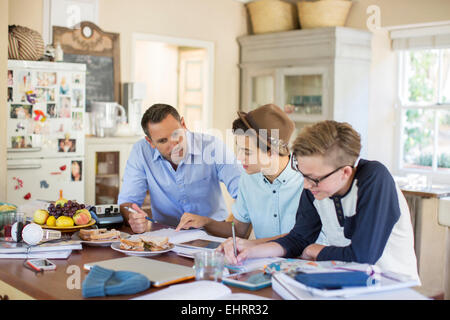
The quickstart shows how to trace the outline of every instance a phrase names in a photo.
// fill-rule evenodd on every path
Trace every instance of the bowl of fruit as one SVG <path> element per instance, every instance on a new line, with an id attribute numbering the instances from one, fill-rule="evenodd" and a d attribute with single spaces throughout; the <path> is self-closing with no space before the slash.
<path id="1" fill-rule="evenodd" d="M 58 230 L 62 232 L 71 232 L 91 226 L 97 222 L 92 218 L 90 213 L 84 204 L 80 204 L 73 200 L 68 200 L 62 197 L 62 190 L 60 190 L 60 198 L 53 203 L 50 203 L 47 210 L 41 209 L 35 211 L 33 219 L 34 222 L 42 226 L 42 228 Z"/>

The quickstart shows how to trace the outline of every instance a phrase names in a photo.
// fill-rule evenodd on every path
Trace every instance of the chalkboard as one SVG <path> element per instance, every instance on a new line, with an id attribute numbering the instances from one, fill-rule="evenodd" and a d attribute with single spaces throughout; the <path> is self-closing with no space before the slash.
<path id="1" fill-rule="evenodd" d="M 86 112 L 91 112 L 92 101 L 106 101 L 110 102 L 115 101 L 114 88 L 114 62 L 112 57 L 87 55 L 64 54 L 64 62 L 81 63 L 86 64 Z"/>
<path id="2" fill-rule="evenodd" d="M 93 23 L 84 20 L 72 28 L 53 26 L 53 42 L 54 46 L 60 44 L 64 53 L 64 61 L 74 63 L 82 63 L 86 64 L 86 111 L 91 113 L 91 106 L 93 101 L 105 101 L 110 102 L 114 101 L 121 104 L 120 85 L 120 35 L 116 33 L 105 32 Z"/>

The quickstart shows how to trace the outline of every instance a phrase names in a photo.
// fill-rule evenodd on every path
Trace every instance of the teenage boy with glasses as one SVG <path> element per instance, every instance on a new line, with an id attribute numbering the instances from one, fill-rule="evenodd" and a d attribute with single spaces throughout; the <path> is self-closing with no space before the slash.
<path id="1" fill-rule="evenodd" d="M 294 156 L 291 163 L 293 168 L 300 172 L 304 178 L 304 189 L 301 198 L 295 225 L 291 232 L 286 236 L 264 244 L 241 250 L 236 258 L 229 252 L 226 257 L 236 264 L 248 258 L 253 258 L 275 256 L 298 257 L 309 260 L 332 260 L 372 264 L 384 270 L 406 275 L 418 281 L 417 265 L 414 247 L 413 233 L 408 206 L 404 197 L 386 167 L 379 162 L 359 159 L 361 146 L 360 136 L 349 124 L 332 121 L 323 121 L 302 130 L 294 142 L 293 149 Z M 323 244 L 315 243 L 320 233 L 324 234 Z"/>

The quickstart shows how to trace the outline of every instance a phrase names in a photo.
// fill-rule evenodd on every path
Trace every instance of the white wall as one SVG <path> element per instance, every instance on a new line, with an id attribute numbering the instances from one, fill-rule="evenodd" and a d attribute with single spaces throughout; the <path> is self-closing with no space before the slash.
<path id="1" fill-rule="evenodd" d="M 154 42 L 141 40 L 137 40 L 134 57 L 135 61 L 134 72 L 134 81 L 146 83 L 146 97 L 143 102 L 142 109 L 143 114 L 147 108 L 156 103 L 165 103 L 177 107 L 177 86 L 178 50 L 177 46 L 167 44 L 159 42 Z"/>
<path id="2" fill-rule="evenodd" d="M 7 75 L 7 56 L 8 34 L 8 1 L 0 1 L 0 75 Z M 6 176 L 6 153 L 7 147 L 6 134 L 7 118 L 1 115 L 0 120 L 0 201 L 6 201 L 6 185 L 7 181 Z M 7 114 L 6 108 L 7 104 L 7 91 L 6 89 L 7 85 L 5 76 L 0 76 L 0 98 L 0 114 L 4 115 Z"/>

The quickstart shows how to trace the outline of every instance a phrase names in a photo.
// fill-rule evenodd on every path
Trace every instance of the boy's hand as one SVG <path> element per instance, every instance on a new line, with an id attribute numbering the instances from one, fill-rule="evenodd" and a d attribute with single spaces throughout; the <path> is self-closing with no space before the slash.
<path id="1" fill-rule="evenodd" d="M 325 247 L 324 245 L 316 244 L 311 244 L 305 248 L 300 258 L 306 260 L 310 260 L 315 261 L 321 250 Z"/>
<path id="2" fill-rule="evenodd" d="M 176 226 L 176 231 L 183 229 L 196 228 L 200 228 L 206 225 L 210 220 L 210 218 L 190 213 L 184 213 L 180 220 L 180 221 L 177 227 Z"/>
<path id="3" fill-rule="evenodd" d="M 237 264 L 247 259 L 249 254 L 249 250 L 248 249 L 252 247 L 258 245 L 254 241 L 243 239 L 236 236 L 237 257 L 235 257 L 234 252 L 234 246 L 233 239 L 234 238 L 230 237 L 219 246 L 216 250 L 220 252 L 224 252 L 227 261 L 232 264 Z"/>

